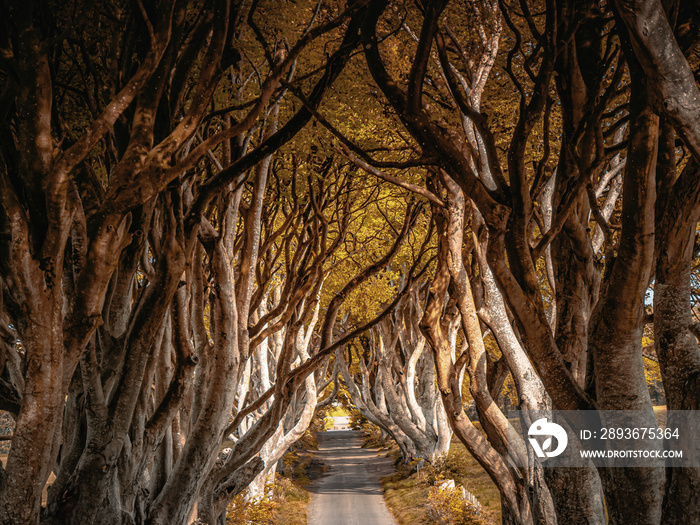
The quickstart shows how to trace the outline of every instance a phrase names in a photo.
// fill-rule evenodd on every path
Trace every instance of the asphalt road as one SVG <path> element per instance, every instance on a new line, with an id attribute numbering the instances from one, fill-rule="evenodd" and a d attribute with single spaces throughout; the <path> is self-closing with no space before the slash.
<path id="1" fill-rule="evenodd" d="M 360 448 L 361 432 L 344 430 L 323 432 L 319 434 L 319 452 L 315 457 L 330 468 L 326 474 L 313 482 L 309 489 L 311 493 L 311 500 L 309 508 L 309 525 L 398 525 L 384 504 L 383 493 L 380 478 L 392 472 L 391 460 L 377 456 L 377 451 Z"/>

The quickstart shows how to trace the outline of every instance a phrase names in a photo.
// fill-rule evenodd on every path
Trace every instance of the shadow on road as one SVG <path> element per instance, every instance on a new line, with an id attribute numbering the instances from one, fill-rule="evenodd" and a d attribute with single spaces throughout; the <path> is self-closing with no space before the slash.
<path id="1" fill-rule="evenodd" d="M 312 494 L 309 516 L 309 525 L 350 525 L 355 524 L 396 525 L 395 521 L 384 504 L 383 493 L 380 477 L 393 472 L 392 460 L 377 456 L 377 450 L 360 448 L 362 433 L 358 431 L 341 430 L 319 433 L 319 451 L 315 458 L 328 467 L 327 473 L 307 487 Z"/>

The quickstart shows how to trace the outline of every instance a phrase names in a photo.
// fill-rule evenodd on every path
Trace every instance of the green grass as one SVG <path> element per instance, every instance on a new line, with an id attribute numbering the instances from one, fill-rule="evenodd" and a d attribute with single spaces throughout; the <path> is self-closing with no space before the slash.
<path id="1" fill-rule="evenodd" d="M 436 462 L 436 467 L 428 466 L 419 472 L 411 473 L 411 467 L 401 466 L 395 474 L 383 478 L 386 503 L 400 525 L 421 525 L 429 523 L 427 517 L 430 490 L 436 480 L 453 479 L 457 485 L 461 485 L 477 497 L 482 506 L 483 523 L 500 523 L 500 493 L 488 475 L 466 450 L 462 443 L 454 440 L 446 458 Z"/>

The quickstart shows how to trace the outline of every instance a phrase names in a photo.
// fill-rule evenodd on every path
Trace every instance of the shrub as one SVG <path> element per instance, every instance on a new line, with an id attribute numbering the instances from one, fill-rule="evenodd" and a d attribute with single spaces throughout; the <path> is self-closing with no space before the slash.
<path id="1" fill-rule="evenodd" d="M 311 429 L 307 429 L 301 437 L 293 446 L 293 448 L 298 448 L 302 450 L 318 450 L 318 441 L 316 436 L 316 432 L 312 431 Z"/>
<path id="2" fill-rule="evenodd" d="M 369 423 L 367 419 L 362 415 L 357 408 L 352 409 L 350 414 L 349 425 L 351 429 L 356 430 L 361 430 L 365 424 Z"/>
<path id="3" fill-rule="evenodd" d="M 446 479 L 454 479 L 456 484 L 467 485 L 469 481 L 469 469 L 465 467 L 470 463 L 471 455 L 462 447 L 452 447 L 449 453 L 438 456 L 427 469 L 428 473 L 427 480 L 429 484 Z"/>
<path id="4" fill-rule="evenodd" d="M 292 502 L 300 502 L 307 503 L 309 500 L 309 492 L 298 486 L 289 478 L 277 475 L 274 490 L 274 502 L 282 504 Z"/>
<path id="5" fill-rule="evenodd" d="M 451 488 L 442 489 L 437 487 L 431 487 L 428 497 L 428 502 L 427 515 L 429 523 L 444 525 L 481 525 L 486 523 L 482 518 L 477 508 L 472 504 L 464 500 L 460 490 Z"/>
<path id="6" fill-rule="evenodd" d="M 312 420 L 307 431 L 311 433 L 320 432 L 324 430 L 325 422 L 328 415 L 328 407 L 322 407 L 315 410 Z"/>
<path id="7" fill-rule="evenodd" d="M 258 498 L 246 501 L 243 495 L 239 493 L 229 505 L 227 509 L 227 525 L 274 525 L 274 511 L 276 507 L 276 503 L 266 496 L 262 498 Z"/>

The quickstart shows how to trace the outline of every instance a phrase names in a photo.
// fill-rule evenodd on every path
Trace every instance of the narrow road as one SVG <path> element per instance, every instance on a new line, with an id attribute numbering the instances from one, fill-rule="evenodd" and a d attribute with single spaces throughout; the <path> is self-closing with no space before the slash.
<path id="1" fill-rule="evenodd" d="M 311 495 L 309 510 L 309 525 L 398 525 L 384 503 L 380 477 L 392 473 L 391 460 L 377 456 L 376 450 L 361 449 L 361 432 L 344 430 L 323 432 L 319 434 L 319 452 L 315 457 L 330 468 L 324 476 L 314 481 L 309 488 Z"/>

